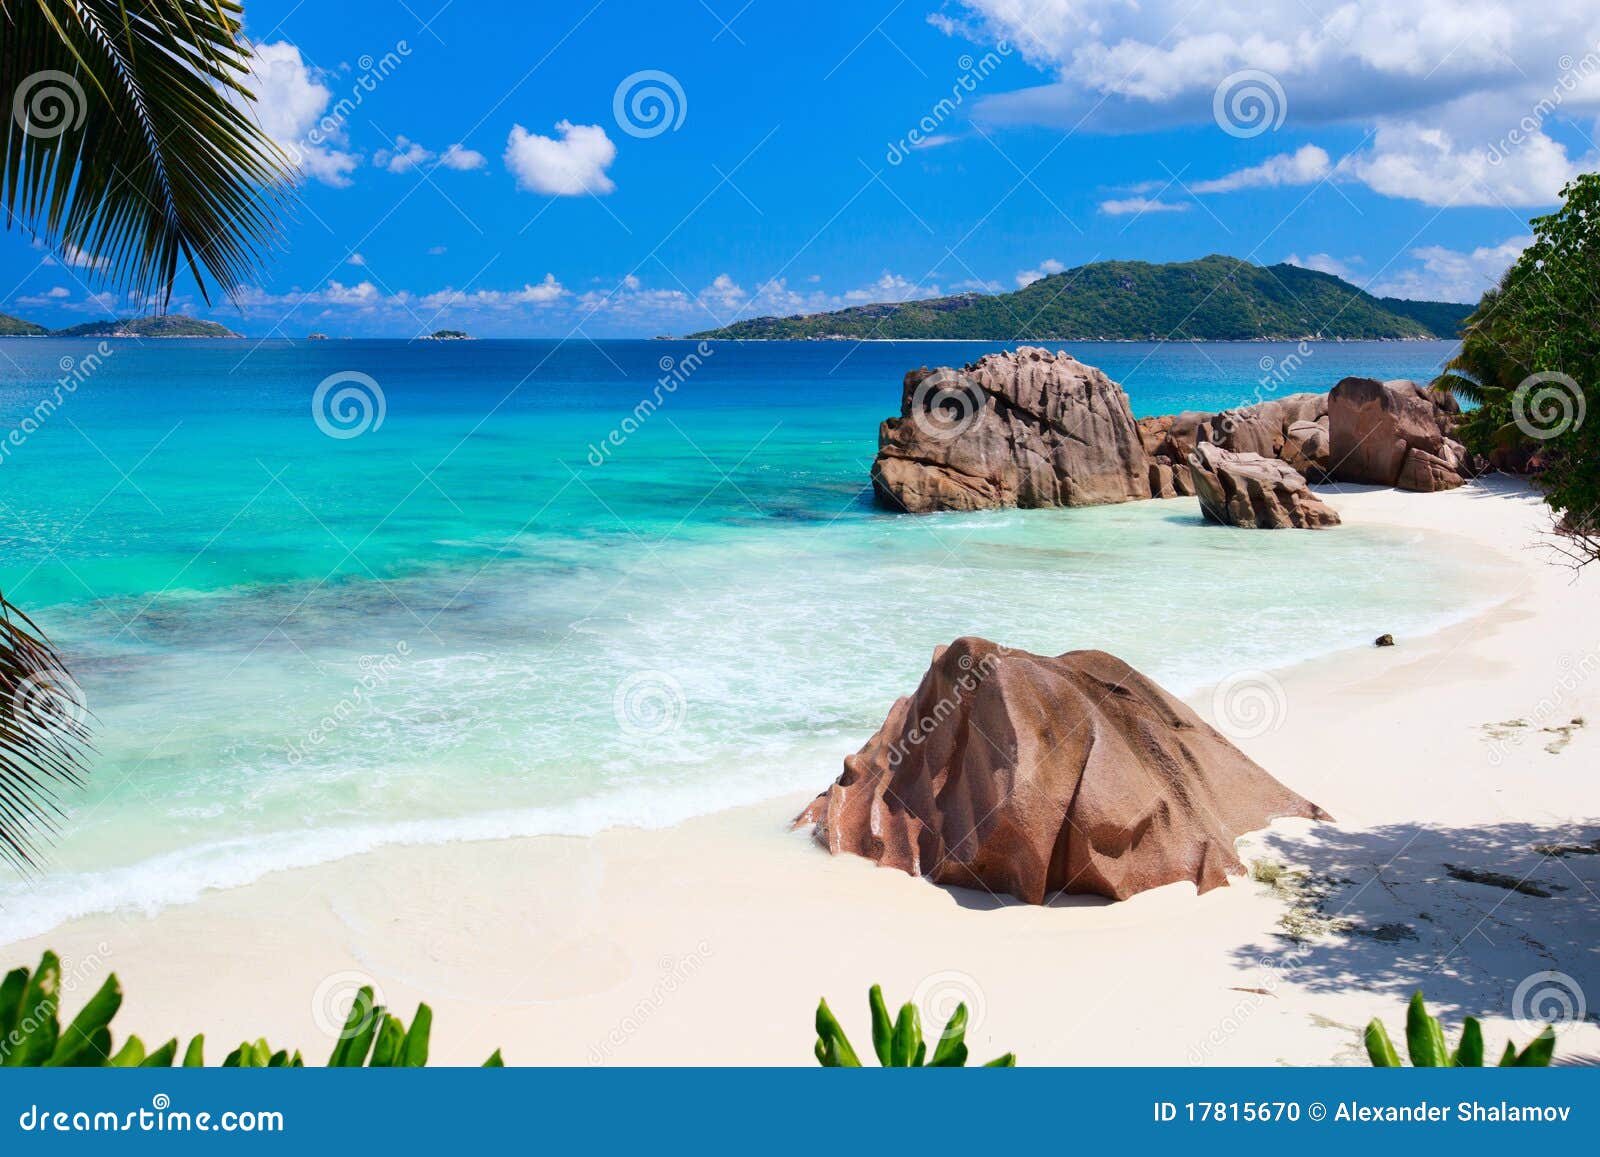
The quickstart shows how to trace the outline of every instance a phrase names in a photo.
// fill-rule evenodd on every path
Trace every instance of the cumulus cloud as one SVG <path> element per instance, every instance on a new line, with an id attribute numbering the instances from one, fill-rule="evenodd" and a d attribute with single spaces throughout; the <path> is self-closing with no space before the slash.
<path id="1" fill-rule="evenodd" d="M 334 186 L 349 186 L 351 172 L 358 166 L 358 158 L 341 147 L 346 143 L 342 123 L 327 113 L 332 94 L 313 69 L 304 62 L 298 48 L 287 41 L 254 45 L 251 73 L 244 85 L 255 94 L 256 100 L 239 102 L 303 175 Z"/>
<path id="2" fill-rule="evenodd" d="M 467 171 L 479 169 L 486 165 L 487 159 L 482 153 L 466 148 L 458 142 L 449 146 L 440 158 L 440 165 L 454 170 Z"/>
<path id="3" fill-rule="evenodd" d="M 1063 272 L 1066 267 L 1062 262 L 1053 258 L 1048 258 L 1040 262 L 1038 267 L 1033 269 L 1018 271 L 1015 277 L 1016 284 L 1020 289 L 1048 275 Z"/>
<path id="4" fill-rule="evenodd" d="M 381 149 L 374 153 L 372 159 L 373 164 L 392 173 L 403 173 L 420 166 L 435 158 L 435 154 L 417 142 L 402 135 L 396 137 L 393 149 Z"/>
<path id="5" fill-rule="evenodd" d="M 1469 251 L 1459 251 L 1440 246 L 1426 246 L 1412 250 L 1410 256 L 1420 263 L 1417 267 L 1379 277 L 1368 289 L 1372 294 L 1414 299 L 1465 302 L 1476 302 L 1482 293 L 1496 284 L 1504 272 L 1533 240 L 1530 234 L 1507 239 L 1495 245 L 1478 247 Z"/>
<path id="6" fill-rule="evenodd" d="M 1200 194 L 1229 192 L 1248 188 L 1288 186 L 1310 184 L 1330 176 L 1332 167 L 1328 153 L 1320 147 L 1308 144 L 1294 152 L 1276 155 L 1257 165 L 1244 168 L 1216 179 L 1198 182 L 1190 185 L 1191 191 Z"/>
<path id="7" fill-rule="evenodd" d="M 554 138 L 531 133 L 520 124 L 513 125 L 504 155 L 505 166 L 515 177 L 520 188 L 553 196 L 569 196 L 587 193 L 601 195 L 611 193 L 616 187 L 604 171 L 616 158 L 616 147 L 600 125 L 576 125 L 563 119 L 554 126 L 560 137 Z"/>
<path id="8" fill-rule="evenodd" d="M 1187 203 L 1171 202 L 1139 196 L 1111 200 L 1101 201 L 1099 207 L 1100 211 L 1109 215 L 1126 215 L 1152 213 L 1186 211 L 1189 207 Z"/>
<path id="9" fill-rule="evenodd" d="M 1543 8 L 1536 19 L 1510 0 L 1345 0 L 1310 21 L 1297 5 L 1258 5 L 1247 14 L 1228 4 L 1193 5 L 1191 0 L 961 0 L 969 16 L 949 27 L 956 34 L 1011 41 L 1028 61 L 1053 77 L 1047 83 L 982 99 L 978 112 L 989 119 L 1109 132 L 1135 132 L 1212 121 L 1217 90 L 1238 74 L 1267 75 L 1268 121 L 1291 130 L 1337 123 L 1364 127 L 1373 138 L 1336 176 L 1363 182 L 1380 194 L 1438 205 L 1548 205 L 1571 174 L 1600 162 L 1591 146 L 1562 144 L 1561 121 L 1584 125 L 1600 111 L 1600 59 L 1573 55 L 1594 43 L 1592 2 Z M 1209 183 L 1212 191 L 1314 181 L 1316 155 L 1302 150 Z"/>
<path id="10" fill-rule="evenodd" d="M 1330 274 L 1350 281 L 1354 277 L 1350 264 L 1326 253 L 1314 253 L 1302 258 L 1296 254 L 1290 254 L 1283 260 L 1287 264 Z"/>

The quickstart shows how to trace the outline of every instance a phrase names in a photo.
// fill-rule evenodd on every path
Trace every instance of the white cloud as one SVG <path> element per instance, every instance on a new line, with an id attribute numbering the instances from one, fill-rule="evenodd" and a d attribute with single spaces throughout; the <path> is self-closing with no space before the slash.
<path id="1" fill-rule="evenodd" d="M 1333 171 L 1328 153 L 1320 147 L 1307 144 L 1294 152 L 1276 155 L 1259 164 L 1241 169 L 1217 179 L 1190 184 L 1191 191 L 1198 194 L 1221 193 L 1248 188 L 1305 185 L 1324 179 Z"/>
<path id="2" fill-rule="evenodd" d="M 1214 99 L 1226 80 L 1242 72 L 1266 73 L 1272 84 L 1262 86 L 1274 124 L 1281 109 L 1286 130 L 1338 123 L 1365 128 L 1373 139 L 1337 173 L 1386 195 L 1437 205 L 1549 205 L 1572 173 L 1600 163 L 1593 146 L 1565 144 L 1555 125 L 1569 121 L 1583 137 L 1600 109 L 1600 72 L 1591 56 L 1575 63 L 1573 55 L 1594 44 L 1595 0 L 1542 8 L 1536 18 L 1510 0 L 1341 0 L 1309 20 L 1298 5 L 1195 5 L 1185 0 L 961 0 L 972 19 L 950 24 L 953 31 L 987 40 L 1007 39 L 1051 79 L 1035 87 L 984 97 L 978 113 L 988 119 L 1112 132 L 1137 132 L 1212 121 Z M 1278 158 L 1209 183 L 1212 191 L 1307 182 L 1313 157 L 1301 149 L 1296 165 Z"/>
<path id="3" fill-rule="evenodd" d="M 1186 211 L 1189 207 L 1187 203 L 1176 203 L 1136 196 L 1134 197 L 1102 201 L 1099 206 L 1101 212 L 1111 215 L 1122 215 Z"/>
<path id="4" fill-rule="evenodd" d="M 1287 264 L 1330 274 L 1348 280 L 1353 280 L 1354 276 L 1350 264 L 1326 253 L 1314 253 L 1303 258 L 1296 254 L 1290 254 L 1283 260 Z"/>
<path id="5" fill-rule="evenodd" d="M 600 125 L 576 125 L 563 119 L 554 126 L 560 139 L 533 134 L 517 123 L 511 130 L 504 156 L 507 169 L 513 173 L 520 188 L 554 196 L 568 196 L 590 193 L 599 195 L 612 192 L 615 186 L 604 171 L 616 157 L 616 147 Z"/>
<path id="6" fill-rule="evenodd" d="M 381 149 L 374 153 L 372 159 L 373 164 L 392 173 L 403 173 L 420 166 L 435 158 L 435 154 L 417 142 L 402 135 L 396 137 L 393 149 Z"/>
<path id="7" fill-rule="evenodd" d="M 326 114 L 332 93 L 302 59 L 298 47 L 286 42 L 255 44 L 250 76 L 244 82 L 257 99 L 239 102 L 286 155 L 289 161 L 304 175 L 334 186 L 349 186 L 349 175 L 358 165 L 358 157 L 337 147 L 344 144 L 343 125 Z"/>
<path id="8" fill-rule="evenodd" d="M 442 255 L 447 252 L 447 247 L 440 245 L 430 247 L 427 251 L 429 255 L 437 256 Z"/>
<path id="9" fill-rule="evenodd" d="M 1366 288 L 1375 295 L 1427 300 L 1476 302 L 1484 291 L 1494 286 L 1504 272 L 1531 242 L 1533 237 L 1525 235 L 1508 239 L 1496 245 L 1479 247 L 1469 251 L 1458 251 L 1439 246 L 1420 247 L 1411 251 L 1411 255 L 1421 263 L 1419 267 L 1383 276 Z"/>
<path id="10" fill-rule="evenodd" d="M 467 171 L 479 169 L 487 165 L 487 159 L 482 153 L 466 148 L 458 142 L 449 146 L 440 158 L 440 165 L 454 170 Z"/>
<path id="11" fill-rule="evenodd" d="M 940 295 L 937 286 L 914 282 L 886 270 L 877 280 L 866 286 L 847 291 L 844 295 L 845 301 L 853 303 L 872 303 L 898 302 Z"/>
<path id="12" fill-rule="evenodd" d="M 367 264 L 366 258 L 361 253 L 352 253 L 347 259 L 347 263 L 352 266 L 362 267 Z"/>
<path id="13" fill-rule="evenodd" d="M 1020 271 L 1015 276 L 1016 285 L 1020 288 L 1039 280 L 1048 275 L 1063 272 L 1066 266 L 1058 260 L 1051 258 L 1040 262 L 1038 268 Z"/>

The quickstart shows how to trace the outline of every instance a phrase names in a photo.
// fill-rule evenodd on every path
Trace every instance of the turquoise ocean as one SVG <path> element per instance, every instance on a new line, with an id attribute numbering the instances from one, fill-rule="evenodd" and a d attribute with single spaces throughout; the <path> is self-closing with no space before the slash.
<path id="1" fill-rule="evenodd" d="M 1180 694 L 1243 672 L 1444 625 L 1492 602 L 1500 566 L 1445 542 L 1355 525 L 1319 534 L 1238 532 L 1203 525 L 1192 499 L 1080 510 L 898 516 L 874 509 L 866 483 L 879 420 L 894 413 L 908 367 L 963 363 L 1001 346 L 959 343 L 715 343 L 603 341 L 113 341 L 17 339 L 0 342 L 0 587 L 65 648 L 96 732 L 95 772 L 41 873 L 0 878 L 0 943 L 96 910 L 152 910 L 283 868 L 328 861 L 388 844 L 663 825 L 728 806 L 825 786 L 923 671 L 935 646 L 969 632 L 1048 654 L 1088 646 L 1115 651 Z M 1345 374 L 1429 378 L 1451 351 L 1446 343 L 1076 345 L 1065 347 L 1125 385 L 1140 416 L 1328 388 Z"/>

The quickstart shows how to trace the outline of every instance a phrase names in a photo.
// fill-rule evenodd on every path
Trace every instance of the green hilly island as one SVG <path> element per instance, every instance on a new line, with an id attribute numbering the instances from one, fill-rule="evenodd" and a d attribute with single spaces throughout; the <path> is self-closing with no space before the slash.
<path id="1" fill-rule="evenodd" d="M 1043 278 L 1013 292 L 996 294 L 967 293 L 912 302 L 865 305 L 822 314 L 755 318 L 689 336 L 697 338 L 750 340 L 843 339 L 1011 341 L 1020 340 L 1269 340 L 1453 339 L 1472 305 L 1375 297 L 1333 275 L 1287 264 L 1264 267 L 1231 257 L 1214 255 L 1193 261 L 1163 264 L 1127 261 L 1096 262 Z"/>
<path id="2" fill-rule="evenodd" d="M 153 338 L 238 338 L 242 336 L 219 324 L 177 314 L 93 321 L 57 330 L 50 330 L 38 324 L 0 313 L 0 336 L 96 338 L 119 338 L 130 337 Z"/>

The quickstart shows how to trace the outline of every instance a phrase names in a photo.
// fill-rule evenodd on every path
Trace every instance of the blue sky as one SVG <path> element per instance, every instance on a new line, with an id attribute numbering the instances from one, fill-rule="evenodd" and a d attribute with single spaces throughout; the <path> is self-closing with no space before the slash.
<path id="1" fill-rule="evenodd" d="M 643 336 L 690 331 L 741 317 L 1016 286 L 1032 276 L 1100 259 L 1182 260 L 1214 252 L 1323 267 L 1384 293 L 1470 300 L 1516 256 L 1531 216 L 1552 206 L 1563 180 L 1594 162 L 1593 128 L 1600 103 L 1600 2 L 1583 0 L 1527 21 L 1508 3 L 1441 0 L 1270 5 L 1097 0 L 862 0 L 801 6 L 769 0 L 525 3 L 424 0 L 250 0 L 245 29 L 258 48 L 259 119 L 301 167 L 300 202 L 261 278 L 212 308 L 181 283 L 173 305 L 256 336 L 408 336 L 451 325 L 485 336 Z M 2 310 L 58 326 L 129 309 L 96 283 L 94 269 L 13 229 L 0 236 Z"/>

